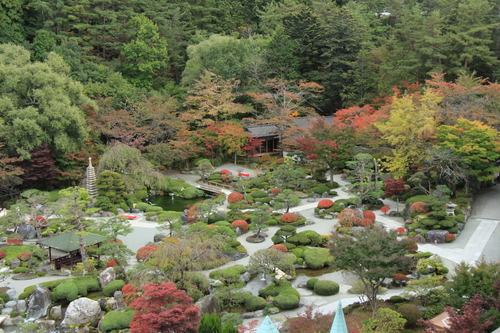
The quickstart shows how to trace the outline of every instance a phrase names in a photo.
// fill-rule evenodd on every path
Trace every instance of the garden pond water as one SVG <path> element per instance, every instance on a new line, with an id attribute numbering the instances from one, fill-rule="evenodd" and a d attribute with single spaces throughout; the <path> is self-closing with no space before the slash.
<path id="1" fill-rule="evenodd" d="M 191 199 L 186 199 L 174 196 L 168 195 L 149 195 L 147 201 L 147 202 L 162 207 L 164 211 L 173 211 L 184 212 L 184 210 L 188 208 L 187 206 L 193 205 L 198 202 L 199 202 L 205 199 L 199 197 Z"/>

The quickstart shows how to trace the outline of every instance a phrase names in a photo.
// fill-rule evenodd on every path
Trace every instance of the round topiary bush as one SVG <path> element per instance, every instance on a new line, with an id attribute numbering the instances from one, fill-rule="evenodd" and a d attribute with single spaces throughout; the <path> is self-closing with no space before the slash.
<path id="1" fill-rule="evenodd" d="M 372 225 L 373 223 L 373 221 L 369 218 L 363 218 L 358 221 L 358 225 L 364 227 L 368 227 Z"/>
<path id="2" fill-rule="evenodd" d="M 271 247 L 272 248 L 278 250 L 282 252 L 288 252 L 288 248 L 285 245 L 281 244 L 276 244 Z"/>
<path id="3" fill-rule="evenodd" d="M 1 251 L 0 249 L 0 259 L 4 259 L 7 255 L 8 254 L 4 251 Z"/>
<path id="4" fill-rule="evenodd" d="M 12 272 L 14 274 L 22 274 L 27 272 L 25 271 L 29 270 L 25 267 L 16 267 L 18 268 L 14 268 Z"/>
<path id="5" fill-rule="evenodd" d="M 265 308 L 267 303 L 265 299 L 261 297 L 257 296 L 250 296 L 245 299 L 245 309 L 246 311 L 251 312 L 264 309 Z"/>
<path id="6" fill-rule="evenodd" d="M 76 285 L 73 281 L 66 281 L 56 286 L 52 292 L 52 300 L 55 302 L 59 302 L 64 301 L 71 302 L 78 298 L 78 289 Z"/>
<path id="7" fill-rule="evenodd" d="M 231 223 L 231 227 L 235 229 L 238 228 L 244 232 L 248 231 L 249 227 L 248 222 L 247 222 L 244 220 L 236 220 Z"/>
<path id="8" fill-rule="evenodd" d="M 406 325 L 410 327 L 416 324 L 421 317 L 422 317 L 422 313 L 420 309 L 414 305 L 412 304 L 405 304 L 401 306 L 396 310 L 398 311 L 407 322 L 406 321 Z"/>
<path id="9" fill-rule="evenodd" d="M 320 201 L 319 202 L 317 207 L 321 209 L 327 209 L 333 206 L 335 202 L 329 199 L 324 199 Z"/>
<path id="10" fill-rule="evenodd" d="M 270 190 L 272 196 L 274 197 L 281 193 L 281 189 L 279 188 L 274 188 Z"/>
<path id="11" fill-rule="evenodd" d="M 447 234 L 445 237 L 446 242 L 451 242 L 455 240 L 456 238 L 457 237 L 453 234 Z"/>
<path id="12" fill-rule="evenodd" d="M 338 215 L 339 223 L 342 227 L 351 227 L 357 224 L 360 219 L 358 212 L 353 209 L 348 208 L 344 208 Z"/>
<path id="13" fill-rule="evenodd" d="M 105 267 L 113 267 L 117 266 L 117 263 L 115 259 L 111 259 L 107 261 Z"/>
<path id="14" fill-rule="evenodd" d="M 317 278 L 311 278 L 309 279 L 308 279 L 306 284 L 308 289 L 313 290 L 314 290 L 314 285 L 320 280 Z"/>
<path id="15" fill-rule="evenodd" d="M 227 199 L 229 203 L 235 203 L 243 200 L 243 195 L 241 193 L 237 192 L 233 192 L 228 195 Z"/>
<path id="16" fill-rule="evenodd" d="M 286 213 L 281 216 L 281 221 L 285 223 L 292 223 L 298 221 L 299 217 L 299 215 L 298 214 L 289 212 L 290 213 Z"/>
<path id="17" fill-rule="evenodd" d="M 318 295 L 325 296 L 329 296 L 337 294 L 339 291 L 339 284 L 333 281 L 327 280 L 318 280 L 314 285 L 314 292 Z"/>
<path id="18" fill-rule="evenodd" d="M 126 285 L 124 281 L 119 279 L 113 281 L 108 284 L 103 288 L 103 292 L 105 296 L 109 297 L 113 296 L 114 292 L 117 291 L 121 291 L 124 286 Z"/>
<path id="19" fill-rule="evenodd" d="M 8 239 L 6 243 L 8 244 L 6 245 L 21 245 L 23 244 L 23 240 L 20 238 L 15 237 L 17 238 L 12 238 Z"/>
<path id="20" fill-rule="evenodd" d="M 110 311 L 106 313 L 102 320 L 101 327 L 102 331 L 107 332 L 107 331 L 120 330 L 128 329 L 133 317 L 135 313 L 135 309 L 123 312 L 119 311 Z"/>
<path id="21" fill-rule="evenodd" d="M 420 213 L 424 213 L 429 211 L 430 208 L 429 207 L 425 202 L 415 202 L 413 203 L 412 203 L 409 209 L 410 213 L 416 212 Z"/>
<path id="22" fill-rule="evenodd" d="M 368 211 L 363 211 L 363 218 L 367 218 L 371 220 L 373 222 L 375 222 L 376 218 L 376 216 L 374 212 L 372 211 L 366 210 Z"/>
<path id="23" fill-rule="evenodd" d="M 289 294 L 280 294 L 274 298 L 273 303 L 274 306 L 281 310 L 289 310 L 297 308 L 299 305 L 300 300 L 297 296 Z"/>

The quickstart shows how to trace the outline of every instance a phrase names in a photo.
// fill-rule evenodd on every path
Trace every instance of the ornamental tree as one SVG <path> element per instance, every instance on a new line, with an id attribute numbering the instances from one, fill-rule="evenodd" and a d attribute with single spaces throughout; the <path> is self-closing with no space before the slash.
<path id="1" fill-rule="evenodd" d="M 334 232 L 330 246 L 331 253 L 336 258 L 332 265 L 335 269 L 346 270 L 356 275 L 361 281 L 365 288 L 365 294 L 372 309 L 372 313 L 376 313 L 377 307 L 377 296 L 381 286 L 385 278 L 390 278 L 395 274 L 403 270 L 409 269 L 413 263 L 412 258 L 405 256 L 411 252 L 408 247 L 410 240 L 398 240 L 398 234 L 395 230 L 387 231 L 381 228 L 374 229 L 365 229 L 356 233 L 352 236 L 348 235 L 344 236 Z"/>
<path id="2" fill-rule="evenodd" d="M 143 296 L 135 298 L 129 305 L 137 310 L 130 325 L 131 333 L 147 333 L 154 332 L 175 333 L 179 332 L 190 333 L 197 333 L 198 324 L 200 319 L 199 308 L 192 304 L 192 299 L 186 295 L 185 290 L 179 290 L 175 284 L 170 282 L 156 284 L 150 283 L 142 287 L 144 291 Z"/>
<path id="3" fill-rule="evenodd" d="M 385 185 L 384 188 L 384 197 L 389 198 L 395 198 L 396 200 L 397 207 L 397 211 L 399 211 L 399 205 L 398 205 L 401 195 L 408 192 L 410 189 L 406 187 L 406 183 L 404 180 L 400 179 L 386 179 L 383 181 Z"/>

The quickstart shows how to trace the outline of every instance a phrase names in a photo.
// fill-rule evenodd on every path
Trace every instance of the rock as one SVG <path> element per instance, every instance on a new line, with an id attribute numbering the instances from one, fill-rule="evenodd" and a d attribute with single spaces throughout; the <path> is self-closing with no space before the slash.
<path id="1" fill-rule="evenodd" d="M 13 312 L 13 308 L 9 308 L 11 307 L 7 308 L 3 308 L 1 312 L 2 315 L 9 315 Z"/>
<path id="2" fill-rule="evenodd" d="M 107 298 L 105 304 L 105 309 L 108 310 L 117 310 L 117 304 L 116 299 L 112 298 Z M 100 305 L 100 306 L 102 310 L 102 305 Z"/>
<path id="3" fill-rule="evenodd" d="M 428 231 L 425 235 L 425 238 L 428 243 L 439 244 L 445 243 L 446 241 L 446 235 L 450 233 L 449 232 L 445 230 L 441 230 L 437 229 L 439 230 L 432 230 Z"/>
<path id="4" fill-rule="evenodd" d="M 36 320 L 35 323 L 36 324 L 38 325 L 37 329 L 42 330 L 51 330 L 55 329 L 56 325 L 55 324 L 55 320 Z"/>
<path id="5" fill-rule="evenodd" d="M 27 305 L 26 300 L 18 300 L 17 303 L 17 311 L 20 312 L 25 312 L 27 307 Z"/>
<path id="6" fill-rule="evenodd" d="M 58 306 L 54 306 L 50 309 L 49 318 L 51 319 L 58 320 L 62 319 L 62 309 L 61 305 L 56 305 Z"/>
<path id="7" fill-rule="evenodd" d="M 264 316 L 264 311 L 262 310 L 258 310 L 254 312 L 255 317 L 260 317 Z"/>
<path id="8" fill-rule="evenodd" d="M 395 211 L 390 211 L 388 214 L 388 216 L 395 217 L 399 217 L 401 216 L 401 212 Z"/>
<path id="9" fill-rule="evenodd" d="M 463 231 L 465 224 L 463 223 L 457 223 L 457 227 L 459 231 Z"/>
<path id="10" fill-rule="evenodd" d="M 102 217 L 112 217 L 116 215 L 112 212 L 104 211 L 105 212 L 101 212 Z"/>
<path id="11" fill-rule="evenodd" d="M 29 296 L 27 304 L 28 304 L 28 309 L 25 317 L 29 320 L 35 320 L 47 316 L 49 307 L 52 303 L 51 297 L 51 293 L 48 288 L 42 285 L 37 285 L 33 293 Z"/>
<path id="12" fill-rule="evenodd" d="M 321 198 L 329 198 L 330 196 L 328 192 L 325 192 L 321 194 Z"/>
<path id="13" fill-rule="evenodd" d="M 107 301 L 109 299 L 105 298 L 100 298 L 98 301 L 100 307 L 102 311 L 106 311 Z"/>
<path id="14" fill-rule="evenodd" d="M 17 301 L 13 300 L 6 302 L 4 306 L 7 308 L 12 308 L 17 312 L 18 312 L 17 307 Z"/>
<path id="15" fill-rule="evenodd" d="M 181 220 L 184 224 L 188 222 L 187 214 L 186 213 L 182 213 L 181 215 L 180 213 L 180 218 Z"/>
<path id="16" fill-rule="evenodd" d="M 421 235 L 419 234 L 415 236 L 416 241 L 419 243 L 426 243 L 426 239 Z"/>
<path id="17" fill-rule="evenodd" d="M 138 209 L 133 209 L 132 208 L 131 213 L 135 214 L 139 214 L 140 212 L 140 210 Z"/>
<path id="18" fill-rule="evenodd" d="M 17 294 L 15 289 L 11 288 L 6 291 L 7 295 L 9 296 L 11 300 L 13 300 L 17 298 L 16 294 Z"/>
<path id="19" fill-rule="evenodd" d="M 115 291 L 114 296 L 113 296 L 116 301 L 117 305 L 117 310 L 120 311 L 124 311 L 127 305 L 123 297 L 123 295 L 121 291 Z"/>
<path id="20" fill-rule="evenodd" d="M 365 230 L 365 227 L 356 226 L 351 228 L 351 233 L 353 233 L 353 234 L 361 232 Z"/>
<path id="21" fill-rule="evenodd" d="M 250 255 L 246 254 L 248 253 L 237 252 L 230 254 L 229 253 L 229 258 L 230 257 L 232 261 L 236 261 L 246 257 Z"/>
<path id="22" fill-rule="evenodd" d="M 107 268 L 99 274 L 98 279 L 102 288 L 103 288 L 108 284 L 116 279 L 116 274 L 114 269 L 112 268 L 114 267 L 109 267 Z"/>
<path id="23" fill-rule="evenodd" d="M 153 240 L 154 240 L 155 243 L 158 242 L 164 241 L 162 240 L 167 237 L 165 234 L 157 234 L 159 235 L 155 235 Z"/>
<path id="24" fill-rule="evenodd" d="M 268 311 L 269 314 L 276 314 L 280 312 L 280 310 L 278 308 L 274 307 L 273 308 L 269 308 Z"/>
<path id="25" fill-rule="evenodd" d="M 157 221 L 158 220 L 158 216 L 151 216 L 150 219 L 150 221 Z"/>
<path id="26" fill-rule="evenodd" d="M 201 298 L 197 301 L 195 305 L 200 309 L 200 315 L 202 315 L 206 313 L 213 313 L 220 314 L 221 311 L 219 299 L 215 295 L 211 294 L 213 295 L 208 295 Z"/>
<path id="27" fill-rule="evenodd" d="M 309 198 L 305 201 L 311 203 L 312 202 L 316 202 L 316 199 L 314 198 Z"/>
<path id="28" fill-rule="evenodd" d="M 17 268 L 21 266 L 21 261 L 18 259 L 11 259 L 10 262 L 10 268 L 13 269 Z"/>
<path id="29" fill-rule="evenodd" d="M 121 208 L 117 208 L 118 215 L 126 214 L 125 213 L 125 211 Z"/>
<path id="30" fill-rule="evenodd" d="M 27 223 L 21 223 L 17 228 L 17 233 L 19 233 L 22 238 L 22 239 L 26 240 L 27 239 L 32 239 L 36 237 L 36 229 L 31 225 Z"/>
<path id="31" fill-rule="evenodd" d="M 67 309 L 63 320 L 61 323 L 62 326 L 78 326 L 88 324 L 94 322 L 98 318 L 101 313 L 101 309 L 98 302 L 85 297 L 82 297 L 70 303 Z"/>
<path id="32" fill-rule="evenodd" d="M 303 281 L 297 284 L 297 288 L 307 288 L 307 281 Z"/>
<path id="33" fill-rule="evenodd" d="M 215 280 L 210 283 L 211 286 L 216 288 L 219 287 L 223 286 L 225 284 L 221 281 L 219 280 Z"/>
<path id="34" fill-rule="evenodd" d="M 240 277 L 240 279 L 246 283 L 250 281 L 251 277 L 250 273 L 248 272 L 243 273 Z"/>
<path id="35" fill-rule="evenodd" d="M 242 319 L 248 319 L 255 318 L 255 313 L 253 312 L 249 312 L 247 313 L 243 313 L 241 316 Z"/>
<path id="36" fill-rule="evenodd" d="M 236 236 L 238 236 L 236 237 L 241 236 L 242 233 L 240 227 L 236 227 L 235 230 Z"/>
<path id="37" fill-rule="evenodd" d="M 323 216 L 323 219 L 331 220 L 335 218 L 333 216 L 328 214 L 328 215 Z"/>
<path id="38" fill-rule="evenodd" d="M 97 218 L 102 217 L 102 214 L 100 213 L 94 213 L 90 215 L 90 217 Z"/>

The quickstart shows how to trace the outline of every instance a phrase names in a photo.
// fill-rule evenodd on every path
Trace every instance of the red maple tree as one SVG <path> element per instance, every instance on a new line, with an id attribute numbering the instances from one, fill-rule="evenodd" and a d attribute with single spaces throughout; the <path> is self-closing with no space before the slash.
<path id="1" fill-rule="evenodd" d="M 130 327 L 131 333 L 149 333 L 153 332 L 174 333 L 182 332 L 185 333 L 197 333 L 198 326 L 200 319 L 199 308 L 192 304 L 192 298 L 188 297 L 184 290 L 179 290 L 175 284 L 170 282 L 156 284 L 150 283 L 142 287 L 144 291 L 143 296 L 135 298 L 130 304 L 131 307 L 137 310 L 131 322 Z"/>

